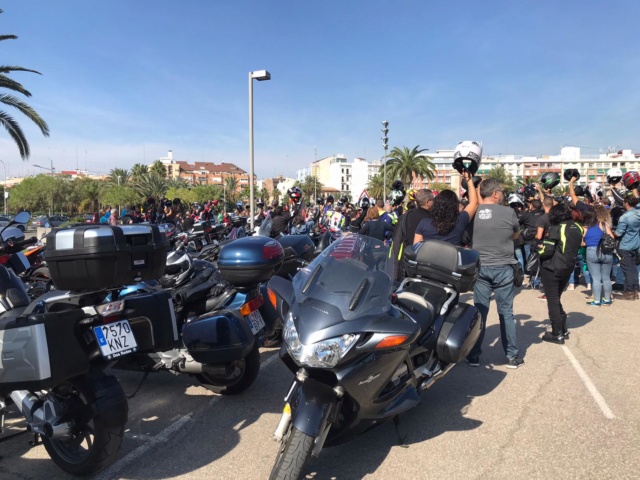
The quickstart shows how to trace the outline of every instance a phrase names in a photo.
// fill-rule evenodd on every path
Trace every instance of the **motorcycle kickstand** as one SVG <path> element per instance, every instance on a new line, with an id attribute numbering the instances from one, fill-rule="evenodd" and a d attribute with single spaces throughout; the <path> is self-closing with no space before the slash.
<path id="1" fill-rule="evenodd" d="M 400 422 L 398 414 L 393 419 L 394 426 L 398 441 L 398 445 L 403 448 L 409 448 L 409 445 L 405 444 L 405 439 L 407 438 L 408 434 L 403 437 L 400 433 L 399 428 L 399 424 Z"/>
<path id="2" fill-rule="evenodd" d="M 34 433 L 33 436 L 33 440 L 31 440 L 28 442 L 31 447 L 36 447 L 41 443 L 40 440 L 40 434 L 36 433 Z"/>
<path id="3" fill-rule="evenodd" d="M 143 377 L 142 377 L 133 393 L 131 395 L 127 396 L 127 399 L 131 399 L 134 398 L 142 386 L 144 382 L 147 378 L 150 372 L 147 370 L 146 372 L 145 370 Z"/>

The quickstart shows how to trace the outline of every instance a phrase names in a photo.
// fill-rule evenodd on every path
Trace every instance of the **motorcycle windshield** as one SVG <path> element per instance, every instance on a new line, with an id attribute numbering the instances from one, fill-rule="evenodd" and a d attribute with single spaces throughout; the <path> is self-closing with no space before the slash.
<path id="1" fill-rule="evenodd" d="M 296 301 L 300 304 L 313 300 L 315 305 L 321 302 L 329 306 L 331 310 L 338 309 L 345 321 L 368 315 L 379 315 L 389 311 L 391 304 L 393 262 L 389 257 L 389 249 L 380 241 L 370 237 L 353 234 L 345 234 L 326 249 L 310 264 L 298 272 L 293 280 Z"/>

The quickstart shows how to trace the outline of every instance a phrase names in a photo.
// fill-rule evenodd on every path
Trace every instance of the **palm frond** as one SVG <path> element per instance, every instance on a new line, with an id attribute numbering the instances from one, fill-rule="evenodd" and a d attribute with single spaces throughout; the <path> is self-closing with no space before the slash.
<path id="1" fill-rule="evenodd" d="M 4 103 L 6 105 L 13 106 L 26 116 L 37 125 L 40 129 L 44 136 L 49 136 L 49 128 L 47 124 L 32 107 L 15 97 L 11 95 L 5 94 L 0 94 L 0 103 Z"/>
<path id="2" fill-rule="evenodd" d="M 6 88 L 20 93 L 28 97 L 31 97 L 31 93 L 27 90 L 18 82 L 1 73 L 0 74 L 0 88 Z"/>
<path id="3" fill-rule="evenodd" d="M 0 73 L 10 73 L 16 71 L 21 71 L 39 74 L 40 75 L 42 75 L 42 73 L 38 71 L 19 66 L 9 66 L 3 65 L 1 66 L 0 67 Z"/>
<path id="4" fill-rule="evenodd" d="M 7 131 L 18 147 L 20 155 L 23 160 L 28 158 L 30 155 L 30 147 L 23 132 L 18 124 L 11 116 L 4 112 L 0 111 L 0 123 Z"/>

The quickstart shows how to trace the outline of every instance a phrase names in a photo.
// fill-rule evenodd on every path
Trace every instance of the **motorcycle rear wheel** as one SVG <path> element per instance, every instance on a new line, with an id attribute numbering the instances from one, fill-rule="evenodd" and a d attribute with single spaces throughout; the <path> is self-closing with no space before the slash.
<path id="1" fill-rule="evenodd" d="M 64 417 L 71 420 L 74 425 L 70 439 L 57 439 L 41 438 L 50 457 L 62 470 L 75 475 L 89 475 L 104 469 L 116 460 L 123 438 L 126 421 L 126 397 L 120 384 L 114 376 L 108 376 L 101 372 L 86 376 L 78 377 L 54 388 L 53 393 L 64 406 Z M 113 405 L 121 404 L 124 400 L 124 407 L 121 406 L 117 418 L 105 418 L 100 405 L 108 405 L 113 410 Z M 87 412 L 96 409 L 91 419 L 87 417 Z"/>
<path id="2" fill-rule="evenodd" d="M 234 372 L 228 376 L 222 376 L 203 373 L 195 375 L 196 379 L 207 389 L 219 394 L 228 395 L 235 395 L 245 391 L 253 384 L 259 374 L 260 366 L 260 354 L 258 345 L 256 341 L 253 348 L 245 358 L 236 362 Z"/>
<path id="3" fill-rule="evenodd" d="M 314 446 L 314 437 L 307 435 L 293 426 L 291 426 L 288 434 L 285 440 L 281 444 L 280 449 L 270 476 L 268 480 L 297 480 L 303 477 Z"/>

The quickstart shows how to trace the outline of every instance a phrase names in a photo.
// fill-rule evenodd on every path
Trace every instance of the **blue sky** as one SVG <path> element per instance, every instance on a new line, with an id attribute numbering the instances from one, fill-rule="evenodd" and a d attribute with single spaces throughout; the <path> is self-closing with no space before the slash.
<path id="1" fill-rule="evenodd" d="M 5 131 L 0 136 L 0 154 L 12 176 L 39 172 L 32 164 L 48 165 L 51 158 L 57 170 L 79 167 L 102 172 L 144 161 L 149 163 L 172 149 L 177 160 L 232 162 L 248 170 L 248 71 L 269 69 L 273 80 L 254 84 L 255 166 L 259 178 L 281 174 L 292 176 L 314 159 L 338 153 L 375 160 L 382 156 L 380 121 L 389 120 L 390 146 L 420 146 L 431 150 L 451 148 L 462 139 L 482 140 L 486 154 L 556 154 L 562 145 L 582 146 L 584 155 L 612 146 L 640 151 L 638 122 L 640 118 L 640 36 L 637 32 L 640 2 L 579 0 L 550 1 L 310 1 L 23 0 L 3 2 L 0 33 L 18 35 L 18 40 L 0 42 L 2 63 L 37 69 L 43 76 L 20 72 L 12 75 L 34 94 L 28 101 L 50 125 L 51 136 L 44 139 L 35 126 L 16 113 L 31 143 L 32 157 L 23 163 Z"/>

